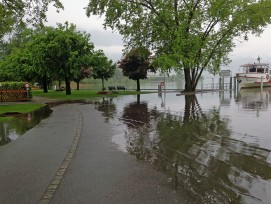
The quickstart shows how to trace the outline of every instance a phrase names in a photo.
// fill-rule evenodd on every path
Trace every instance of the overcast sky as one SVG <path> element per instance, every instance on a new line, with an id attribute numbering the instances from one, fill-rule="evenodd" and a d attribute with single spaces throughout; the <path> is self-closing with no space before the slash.
<path id="1" fill-rule="evenodd" d="M 86 7 L 89 1 L 87 0 L 80 0 L 76 1 L 68 0 L 61 0 L 65 8 L 58 13 L 56 11 L 53 7 L 50 7 L 47 16 L 47 25 L 52 26 L 56 26 L 56 23 L 64 23 L 65 21 L 76 24 L 77 29 L 87 32 L 91 34 L 91 39 L 94 44 L 96 49 L 103 49 L 107 57 L 115 61 L 121 59 L 123 46 L 122 37 L 118 34 L 108 29 L 104 31 L 103 24 L 103 19 L 95 16 L 88 18 L 85 13 L 84 7 Z M 232 62 L 228 67 L 223 67 L 223 69 L 230 69 L 234 72 L 238 71 L 240 65 L 251 62 L 252 64 L 256 59 L 259 55 L 263 60 L 263 62 L 271 63 L 271 26 L 269 26 L 260 37 L 256 37 L 250 36 L 248 42 L 244 42 L 240 43 L 240 41 L 236 39 L 237 45 L 234 51 L 230 55 Z"/>

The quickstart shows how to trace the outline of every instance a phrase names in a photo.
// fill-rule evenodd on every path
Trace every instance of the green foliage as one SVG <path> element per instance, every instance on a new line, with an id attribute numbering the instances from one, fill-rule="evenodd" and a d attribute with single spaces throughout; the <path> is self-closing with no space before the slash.
<path id="1" fill-rule="evenodd" d="M 44 21 L 46 21 L 46 13 L 48 9 L 49 4 L 53 3 L 53 6 L 58 10 L 63 8 L 63 6 L 59 0 L 4 0 L 0 2 L 0 47 L 1 45 L 0 51 L 0 55 L 3 54 L 2 51 L 3 47 L 7 39 L 9 33 L 9 37 L 17 33 L 17 31 L 29 24 L 33 26 L 42 26 Z"/>
<path id="2" fill-rule="evenodd" d="M 25 84 L 27 83 L 23 82 L 1 82 L 0 85 L 1 90 L 19 90 L 24 89 L 24 90 L 26 89 Z"/>
<path id="3" fill-rule="evenodd" d="M 104 91 L 104 80 L 108 80 L 110 78 L 114 75 L 116 69 L 116 65 L 112 60 L 108 60 L 108 59 L 105 55 L 102 50 L 99 50 L 95 52 L 92 59 L 92 69 L 93 67 L 92 73 L 92 77 L 95 79 L 102 79 L 102 88 Z"/>
<path id="4" fill-rule="evenodd" d="M 161 1 L 151 1 L 147 0 L 137 1 L 128 1 L 108 0 L 98 1 L 90 0 L 87 9 L 87 15 L 95 14 L 105 16 L 105 21 L 104 25 L 113 28 L 123 35 L 126 42 L 127 47 L 133 47 L 144 46 L 149 48 L 154 51 L 155 55 L 153 62 L 160 68 L 167 69 L 172 67 L 176 69 L 181 69 L 185 71 L 186 91 L 194 90 L 201 75 L 204 69 L 216 74 L 220 68 L 221 64 L 229 64 L 229 60 L 228 55 L 232 50 L 235 45 L 233 40 L 237 37 L 242 37 L 246 40 L 249 33 L 256 34 L 260 34 L 267 25 L 270 24 L 271 11 L 271 0 L 265 0 L 258 1 L 254 0 L 243 0 L 245 1 L 233 0 L 228 1 L 222 0 L 213 0 L 179 1 L 175 0 Z"/>
<path id="5" fill-rule="evenodd" d="M 41 29 L 37 29 L 30 33 L 26 40 L 17 48 L 12 50 L 10 54 L 6 56 L 0 64 L 0 73 L 2 77 L 2 80 L 13 80 L 42 81 L 45 93 L 47 90 L 48 82 L 54 80 L 61 80 L 66 82 L 66 94 L 71 94 L 70 81 L 79 78 L 83 70 L 89 69 L 92 63 L 92 55 L 94 51 L 94 46 L 92 42 L 90 42 L 90 35 L 83 32 L 77 31 L 75 25 L 66 23 L 64 25 L 59 24 L 57 28 L 48 27 L 44 27 Z"/>
<path id="6" fill-rule="evenodd" d="M 66 23 L 65 25 L 59 24 L 58 28 L 46 28 L 36 35 L 30 45 L 32 60 L 34 66 L 39 74 L 43 77 L 53 77 L 59 79 L 65 80 L 66 86 L 66 94 L 71 94 L 70 87 L 70 81 L 78 77 L 82 68 L 88 68 L 91 64 L 92 55 L 94 47 L 93 43 L 90 42 L 90 35 L 83 32 L 76 31 L 75 25 Z"/>
<path id="7" fill-rule="evenodd" d="M 150 64 L 150 58 L 151 52 L 145 48 L 141 47 L 142 48 L 136 48 L 132 49 L 126 54 L 122 60 L 118 62 L 119 68 L 123 69 L 122 70 L 123 75 L 129 77 L 129 79 L 136 80 L 137 82 L 137 89 L 139 92 L 140 88 L 139 79 L 146 79 L 147 77 L 147 71 L 151 71 L 155 72 L 155 68 Z"/>

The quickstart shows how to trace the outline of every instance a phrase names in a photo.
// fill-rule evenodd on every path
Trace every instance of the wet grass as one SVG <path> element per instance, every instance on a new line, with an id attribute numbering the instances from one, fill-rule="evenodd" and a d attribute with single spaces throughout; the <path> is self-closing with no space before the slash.
<path id="1" fill-rule="evenodd" d="M 69 100 L 90 99 L 90 98 L 111 97 L 115 97 L 123 95 L 128 95 L 145 94 L 152 93 L 154 92 L 140 91 L 142 92 L 132 91 L 126 91 L 108 92 L 103 94 L 102 95 L 100 91 L 94 90 L 72 90 L 72 94 L 67 96 L 65 91 L 59 91 L 49 90 L 48 93 L 44 93 L 43 90 L 32 90 L 32 94 L 34 97 L 37 96 L 49 98 L 53 99 L 64 100 L 62 101 Z M 12 117 L 8 116 L 8 115 L 4 117 L 1 116 L 2 115 L 9 113 L 26 113 L 31 112 L 44 106 L 44 104 L 13 104 L 11 105 L 0 105 L 0 117 L 0 122 L 5 121 L 12 119 Z"/>
<path id="2" fill-rule="evenodd" d="M 45 93 L 41 90 L 34 90 L 33 92 L 33 96 L 38 96 L 45 97 L 53 99 L 68 100 L 72 100 L 85 99 L 101 97 L 114 97 L 124 95 L 128 95 L 145 94 L 152 93 L 154 92 L 140 91 L 142 92 L 134 91 L 124 91 L 110 92 L 106 91 L 101 94 L 101 91 L 93 90 L 72 90 L 72 91 L 71 95 L 66 95 L 66 92 L 64 91 L 59 91 L 49 90 L 48 93 Z"/>
<path id="3" fill-rule="evenodd" d="M 13 113 L 26 113 L 31 112 L 40 108 L 46 105 L 44 104 L 17 104 L 13 105 L 14 104 L 10 105 L 0 105 L 0 122 L 10 120 L 13 118 L 9 116 L 5 117 L 4 115 L 6 114 Z"/>

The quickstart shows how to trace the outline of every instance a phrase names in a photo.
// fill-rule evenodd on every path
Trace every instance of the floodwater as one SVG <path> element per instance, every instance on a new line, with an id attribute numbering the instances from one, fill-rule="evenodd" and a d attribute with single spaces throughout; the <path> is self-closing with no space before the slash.
<path id="1" fill-rule="evenodd" d="M 163 172 L 168 178 L 168 185 L 175 191 L 183 196 L 186 203 L 243 203 L 247 204 L 262 203 L 271 203 L 271 89 L 265 89 L 261 92 L 258 88 L 248 90 L 241 90 L 238 94 L 230 91 L 201 93 L 194 95 L 181 95 L 175 92 L 149 94 L 111 98 L 104 98 L 97 102 L 93 102 L 94 106 L 104 117 L 105 121 L 111 125 L 113 130 L 112 141 L 118 150 L 133 155 L 135 159 L 151 163 L 156 170 Z M 40 112 L 36 112 L 24 116 L 8 125 L 0 122 L 0 134 L 1 142 L 14 139 L 30 128 L 30 121 L 39 121 Z M 42 117 L 46 117 L 51 113 L 47 108 Z"/>
<path id="2" fill-rule="evenodd" d="M 186 197 L 186 203 L 244 203 L 248 204 L 257 203 L 271 203 L 271 89 L 255 90 L 242 90 L 238 93 L 228 92 L 212 92 L 193 95 L 177 95 L 173 93 L 152 94 L 136 96 L 128 96 L 111 99 L 104 99 L 100 103 L 96 103 L 96 109 L 102 112 L 106 122 L 110 123 L 114 129 L 112 140 L 120 151 L 127 152 L 139 160 L 150 162 L 154 168 L 165 173 L 168 178 L 168 182 L 172 189 Z"/>
<path id="3" fill-rule="evenodd" d="M 0 146 L 4 145 L 18 138 L 22 135 L 27 131 L 32 128 L 36 125 L 43 119 L 48 117 L 52 111 L 49 107 L 50 106 L 45 106 L 38 110 L 34 111 L 30 113 L 17 115 L 15 119 L 8 121 L 4 122 L 0 122 Z"/>

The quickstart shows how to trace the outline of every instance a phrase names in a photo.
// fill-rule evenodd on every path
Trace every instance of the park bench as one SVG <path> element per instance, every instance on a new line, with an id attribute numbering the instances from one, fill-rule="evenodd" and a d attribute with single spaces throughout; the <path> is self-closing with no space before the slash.
<path id="1" fill-rule="evenodd" d="M 116 87 L 114 86 L 108 86 L 108 90 L 112 91 L 116 90 Z"/>
<path id="2" fill-rule="evenodd" d="M 54 91 L 64 91 L 65 88 L 62 86 L 55 89 L 57 90 Z"/>
<path id="3" fill-rule="evenodd" d="M 125 90 L 127 89 L 123 86 L 117 86 L 117 90 Z"/>

